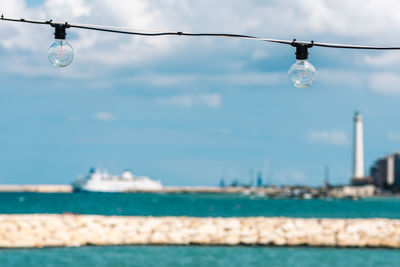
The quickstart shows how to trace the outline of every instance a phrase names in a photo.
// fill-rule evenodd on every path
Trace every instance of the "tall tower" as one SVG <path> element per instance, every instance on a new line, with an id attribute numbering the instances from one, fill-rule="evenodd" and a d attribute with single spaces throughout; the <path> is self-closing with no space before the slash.
<path id="1" fill-rule="evenodd" d="M 354 154 L 353 163 L 353 180 L 361 179 L 365 178 L 364 169 L 364 158 L 363 137 L 363 126 L 362 117 L 358 110 L 355 112 L 354 121 L 354 146 L 353 150 Z"/>

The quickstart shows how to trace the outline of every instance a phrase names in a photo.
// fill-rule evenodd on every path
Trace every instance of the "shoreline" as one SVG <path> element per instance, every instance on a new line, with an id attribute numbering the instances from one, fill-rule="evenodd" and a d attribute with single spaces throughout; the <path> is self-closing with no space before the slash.
<path id="1" fill-rule="evenodd" d="M 90 245 L 78 246 L 56 246 L 34 247 L 0 247 L 0 251 L 15 250 L 21 250 L 19 249 L 28 250 L 53 249 L 66 248 L 94 247 L 189 247 L 222 247 L 227 248 L 231 247 L 256 248 L 296 248 L 319 249 L 327 249 L 350 250 L 352 249 L 357 250 L 361 249 L 370 250 L 391 250 L 395 251 L 399 249 L 395 247 L 387 247 L 383 246 L 377 247 L 366 246 L 362 247 L 353 246 L 349 247 L 329 246 L 318 246 L 296 245 L 297 246 L 283 245 L 278 246 L 274 245 L 257 245 L 239 244 L 234 246 L 230 245 L 225 245 L 211 244 L 207 245 L 195 244 L 186 245 L 178 244 L 131 244 L 109 245 L 102 245 L 88 244 Z"/>
<path id="2" fill-rule="evenodd" d="M 78 247 L 83 246 L 138 245 L 227 246 L 267 246 L 290 247 L 294 246 L 319 247 L 335 247 L 346 248 L 350 247 L 369 248 L 400 248 L 400 220 L 390 219 L 329 219 L 273 217 L 231 217 L 227 218 L 171 217 L 113 216 L 64 214 L 1 214 L 0 219 L 0 248 Z"/>
<path id="3" fill-rule="evenodd" d="M 224 187 L 198 186 L 194 187 L 186 186 L 166 186 L 161 189 L 151 190 L 142 190 L 144 189 L 131 190 L 118 193 L 137 193 L 180 194 L 234 194 L 251 195 L 276 199 L 325 199 L 329 198 L 340 199 L 356 199 L 370 197 L 393 198 L 400 197 L 400 193 L 377 193 L 375 189 L 372 185 L 366 185 L 362 186 L 340 186 L 327 188 L 321 187 L 293 186 L 275 186 L 253 187 Z M 0 193 L 13 192 L 50 193 L 75 193 L 71 185 L 10 185 L 0 185 Z M 111 192 L 103 192 L 106 193 L 113 193 Z"/>
<path id="4" fill-rule="evenodd" d="M 2 184 L 4 185 L 0 185 L 0 193 L 5 192 L 25 192 L 46 193 L 72 193 L 73 189 L 71 185 L 56 185 L 44 184 L 32 185 L 28 184 L 24 185 L 14 184 Z"/>

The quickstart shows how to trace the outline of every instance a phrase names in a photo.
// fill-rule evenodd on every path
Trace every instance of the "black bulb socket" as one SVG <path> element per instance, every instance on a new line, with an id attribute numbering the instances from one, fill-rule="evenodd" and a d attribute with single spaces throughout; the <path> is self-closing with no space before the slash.
<path id="1" fill-rule="evenodd" d="M 308 48 L 309 48 L 313 47 L 314 43 L 314 41 L 312 41 L 309 43 L 297 42 L 296 39 L 293 39 L 293 41 L 291 44 L 291 46 L 296 47 L 296 59 L 299 60 L 307 60 L 308 58 L 309 53 L 308 52 Z"/>
<path id="2" fill-rule="evenodd" d="M 54 26 L 53 26 L 55 29 L 55 34 L 54 32 L 55 39 L 60 39 L 65 40 L 66 38 L 66 28 L 67 28 L 66 24 L 54 24 Z"/>
<path id="3" fill-rule="evenodd" d="M 307 60 L 309 54 L 307 45 L 300 44 L 296 44 L 296 59 L 299 60 Z"/>

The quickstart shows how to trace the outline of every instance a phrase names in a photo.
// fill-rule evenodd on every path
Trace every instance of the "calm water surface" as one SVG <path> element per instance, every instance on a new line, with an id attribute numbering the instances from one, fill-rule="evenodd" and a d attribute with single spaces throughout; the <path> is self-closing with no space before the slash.
<path id="1" fill-rule="evenodd" d="M 117 246 L 113 247 L 54 248 L 38 249 L 0 250 L 0 266 L 97 266 L 209 266 L 243 266 L 328 266 L 399 266 L 400 252 L 395 250 L 379 249 L 343 249 L 321 248 L 310 248 L 298 247 L 294 248 L 256 247 L 194 247 L 172 246 Z"/>
<path id="2" fill-rule="evenodd" d="M 349 200 L 277 200 L 260 197 L 237 195 L 191 194 L 135 194 L 85 193 L 63 194 L 19 193 L 0 193 L 0 213 L 59 213 L 68 212 L 84 214 L 161 216 L 232 217 L 237 216 L 272 216 L 332 218 L 371 218 L 376 217 L 400 219 L 400 198 L 372 198 L 355 201 Z"/>

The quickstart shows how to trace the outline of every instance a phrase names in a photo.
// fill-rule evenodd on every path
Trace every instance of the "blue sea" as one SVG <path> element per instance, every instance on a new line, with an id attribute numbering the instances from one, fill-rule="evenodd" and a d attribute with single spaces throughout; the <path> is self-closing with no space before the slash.
<path id="1" fill-rule="evenodd" d="M 22 249 L 0 250 L 0 266 L 28 266 L 33 267 L 52 266 L 56 267 L 61 266 L 94 266 L 98 267 L 105 266 L 150 266 L 158 267 L 166 266 L 170 267 L 177 266 L 202 266 L 206 267 L 219 266 L 225 267 L 267 266 L 275 267 L 280 266 L 297 266 L 312 267 L 336 266 L 351 267 L 359 266 L 368 267 L 399 266 L 400 252 L 395 250 L 381 249 L 346 249 L 324 248 L 290 247 L 201 247 L 192 246 L 188 247 L 182 246 L 116 246 L 112 247 L 53 248 L 37 249 Z"/>
<path id="2" fill-rule="evenodd" d="M 278 216 L 312 218 L 391 218 L 400 219 L 400 198 L 373 198 L 357 200 L 278 200 L 246 195 L 190 194 L 152 194 L 64 193 L 0 193 L 0 213 L 6 214 L 31 213 L 65 213 L 117 215 L 165 216 L 228 217 L 266 216 Z M 165 266 L 400 266 L 400 251 L 388 249 L 358 249 L 287 247 L 236 247 L 160 246 L 115 246 L 111 247 L 52 248 L 38 249 L 10 249 L 0 250 L 0 266 Z"/>
<path id="3" fill-rule="evenodd" d="M 27 213 L 61 213 L 65 212 L 83 214 L 118 215 L 159 216 L 184 216 L 207 217 L 223 217 L 276 216 L 313 218 L 375 218 L 373 217 L 400 219 L 400 198 L 372 198 L 357 200 L 334 199 L 328 200 L 317 199 L 307 200 L 283 199 L 270 199 L 266 197 L 258 197 L 250 195 L 230 194 L 132 194 L 108 193 L 0 193 L 0 213 L 8 214 Z"/>

